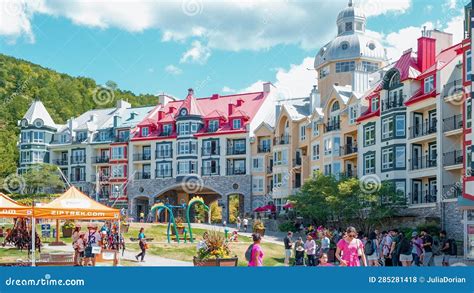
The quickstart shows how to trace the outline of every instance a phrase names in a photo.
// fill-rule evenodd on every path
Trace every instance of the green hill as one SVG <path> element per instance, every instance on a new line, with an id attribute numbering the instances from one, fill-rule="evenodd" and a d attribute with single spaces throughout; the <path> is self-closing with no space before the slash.
<path id="1" fill-rule="evenodd" d="M 97 90 L 99 86 L 93 79 L 85 77 L 74 77 L 54 71 L 26 61 L 0 54 L 0 181 L 11 173 L 15 172 L 18 160 L 18 152 L 16 147 L 19 131 L 17 124 L 27 110 L 33 99 L 38 98 L 42 101 L 56 123 L 65 123 L 68 118 L 75 117 L 90 109 L 113 107 L 118 99 L 126 100 L 134 106 L 155 105 L 157 98 L 152 95 L 136 95 L 130 91 L 120 90 L 113 81 L 106 84 L 113 90 L 102 91 L 102 96 L 97 96 Z"/>

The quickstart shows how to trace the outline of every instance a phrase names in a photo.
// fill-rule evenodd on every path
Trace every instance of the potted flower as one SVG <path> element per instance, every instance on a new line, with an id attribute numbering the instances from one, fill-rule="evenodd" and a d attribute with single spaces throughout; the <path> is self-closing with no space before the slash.
<path id="1" fill-rule="evenodd" d="M 72 236 L 72 233 L 75 227 L 75 225 L 74 221 L 68 220 L 67 220 L 62 227 L 62 233 L 64 238 L 68 238 Z"/>
<path id="2" fill-rule="evenodd" d="M 231 244 L 232 238 L 227 239 L 221 234 L 216 231 L 206 231 L 203 236 L 203 240 L 198 243 L 197 248 L 197 256 L 193 257 L 193 262 L 194 266 L 237 266 L 238 260 L 237 256 L 231 256 L 230 242 Z"/>
<path id="3" fill-rule="evenodd" d="M 254 233 L 258 233 L 262 236 L 264 236 L 265 232 L 265 228 L 264 223 L 260 220 L 256 220 L 254 223 L 253 227 L 253 231 Z"/>
<path id="4" fill-rule="evenodd" d="M 185 227 L 183 218 L 179 217 L 176 217 L 175 219 L 176 227 L 178 231 L 179 236 L 184 234 Z"/>

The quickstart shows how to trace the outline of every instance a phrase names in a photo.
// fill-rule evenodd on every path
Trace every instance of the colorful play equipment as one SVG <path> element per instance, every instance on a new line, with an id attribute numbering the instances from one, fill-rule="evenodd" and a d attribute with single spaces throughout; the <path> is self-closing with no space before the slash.
<path id="1" fill-rule="evenodd" d="M 209 214 L 210 210 L 208 206 L 204 203 L 203 197 L 195 196 L 189 201 L 187 205 L 184 202 L 182 205 L 176 206 L 162 203 L 162 202 L 154 204 L 151 208 L 150 212 L 152 213 L 156 211 L 158 213 L 163 210 L 167 210 L 169 214 L 169 218 L 167 230 L 167 239 L 169 244 L 171 242 L 170 231 L 171 223 L 173 226 L 174 233 L 176 236 L 176 241 L 180 244 L 180 239 L 173 211 L 173 208 L 181 208 L 186 209 L 186 219 L 188 226 L 190 238 L 190 242 L 194 242 L 190 220 L 190 213 L 191 207 L 195 204 L 202 204 L 204 208 Z M 186 232 L 185 230 L 184 241 L 186 242 L 187 238 L 186 236 Z"/>

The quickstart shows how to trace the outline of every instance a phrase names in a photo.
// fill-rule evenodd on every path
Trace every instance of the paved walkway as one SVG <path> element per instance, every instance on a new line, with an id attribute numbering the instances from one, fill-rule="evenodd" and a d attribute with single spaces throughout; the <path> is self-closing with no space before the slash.
<path id="1" fill-rule="evenodd" d="M 125 250 L 124 255 L 121 259 L 136 263 L 137 266 L 193 266 L 193 262 L 187 262 L 176 260 L 161 257 L 149 254 L 145 255 L 145 262 L 140 262 L 136 261 L 135 256 L 138 252 L 134 251 Z M 44 249 L 45 251 L 50 250 L 68 252 L 73 252 L 73 249 L 71 245 L 61 246 L 49 246 L 49 244 L 45 244 Z"/>

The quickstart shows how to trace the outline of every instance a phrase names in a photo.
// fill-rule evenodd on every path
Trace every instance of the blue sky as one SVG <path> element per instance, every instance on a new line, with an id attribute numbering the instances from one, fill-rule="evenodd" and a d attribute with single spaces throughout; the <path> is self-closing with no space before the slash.
<path id="1" fill-rule="evenodd" d="M 133 5 L 124 1 L 0 0 L 0 53 L 24 59 L 55 70 L 75 76 L 88 76 L 102 84 L 111 79 L 122 88 L 138 93 L 168 93 L 181 98 L 185 96 L 187 88 L 193 87 L 199 97 L 213 94 L 258 89 L 262 81 L 271 81 L 281 89 L 285 89 L 295 95 L 302 95 L 308 92 L 315 81 L 315 72 L 305 69 L 312 66 L 312 58 L 320 47 L 330 40 L 336 33 L 335 23 L 338 12 L 347 5 L 347 0 L 333 1 L 225 1 L 188 0 L 171 2 L 151 1 L 136 1 Z M 401 51 L 414 45 L 422 26 L 441 29 L 455 34 L 455 40 L 460 40 L 462 33 L 462 8 L 466 0 L 439 0 L 435 1 L 419 0 L 355 0 L 355 5 L 363 8 L 368 16 L 368 29 L 384 43 L 390 57 L 395 58 Z"/>

